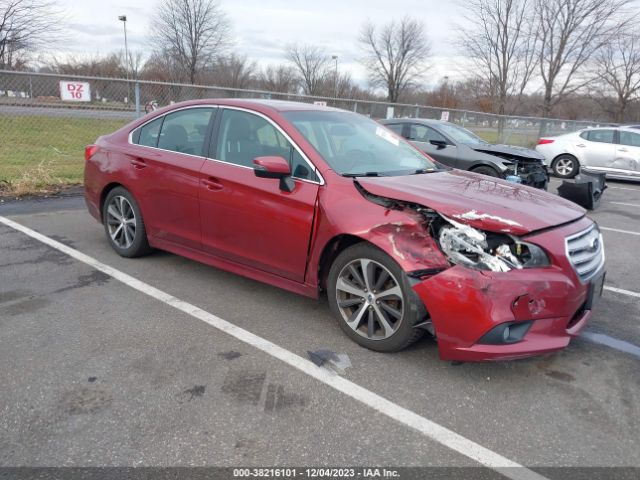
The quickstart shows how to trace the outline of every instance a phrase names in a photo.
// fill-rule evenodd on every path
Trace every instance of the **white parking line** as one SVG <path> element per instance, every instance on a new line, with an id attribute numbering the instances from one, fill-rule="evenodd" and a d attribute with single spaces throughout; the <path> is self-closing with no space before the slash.
<path id="1" fill-rule="evenodd" d="M 625 295 L 640 298 L 640 293 L 614 287 L 608 286 L 606 285 L 602 288 L 605 290 L 611 291 L 616 293 Z"/>
<path id="2" fill-rule="evenodd" d="M 202 321 L 219 330 L 276 358 L 344 394 L 388 417 L 465 456 L 514 480 L 542 480 L 546 478 L 499 454 L 435 422 L 430 420 L 340 376 L 333 374 L 298 355 L 198 307 L 177 298 L 79 251 L 65 245 L 7 218 L 0 216 L 0 222 L 104 273 L 132 288 Z"/>
<path id="3" fill-rule="evenodd" d="M 620 187 L 607 185 L 607 188 L 622 190 L 626 190 L 631 191 L 640 192 L 640 189 L 624 187 Z"/>
<path id="4" fill-rule="evenodd" d="M 620 229 L 607 227 L 599 226 L 600 230 L 616 232 L 621 233 L 640 236 L 640 232 L 637 232 Z"/>
<path id="5" fill-rule="evenodd" d="M 613 204 L 625 206 L 638 207 L 640 207 L 640 204 L 627 203 L 621 202 L 609 202 L 607 203 Z"/>

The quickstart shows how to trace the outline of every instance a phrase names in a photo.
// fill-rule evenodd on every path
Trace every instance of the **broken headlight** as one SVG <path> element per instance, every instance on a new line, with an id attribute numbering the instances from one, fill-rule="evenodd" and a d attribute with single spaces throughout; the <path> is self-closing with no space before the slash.
<path id="1" fill-rule="evenodd" d="M 533 268 L 548 266 L 550 262 L 545 252 L 536 245 L 522 241 L 515 237 L 503 234 L 482 231 L 466 225 L 447 219 L 449 224 L 441 227 L 438 233 L 438 238 L 441 249 L 452 263 L 466 266 L 474 269 L 504 272 L 514 269 Z"/>

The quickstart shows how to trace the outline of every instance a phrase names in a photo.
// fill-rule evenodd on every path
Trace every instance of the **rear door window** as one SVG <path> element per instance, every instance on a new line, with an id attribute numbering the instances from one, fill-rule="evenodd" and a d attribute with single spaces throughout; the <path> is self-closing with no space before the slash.
<path id="1" fill-rule="evenodd" d="M 134 132 L 133 137 L 134 143 L 140 145 L 153 147 L 157 147 L 160 130 L 164 117 L 161 117 L 144 125 L 138 129 Z"/>
<path id="2" fill-rule="evenodd" d="M 614 130 L 591 130 L 587 132 L 587 138 L 589 141 L 603 143 L 614 143 Z"/>
<path id="3" fill-rule="evenodd" d="M 205 147 L 205 141 L 209 124 L 215 108 L 190 108 L 171 113 L 166 115 L 161 130 L 157 146 L 162 149 L 187 154 L 201 156 L 205 155 L 204 151 Z"/>
<path id="4" fill-rule="evenodd" d="M 385 125 L 388 129 L 392 130 L 395 133 L 401 136 L 403 132 L 404 124 L 400 123 L 396 124 L 389 124 Z"/>

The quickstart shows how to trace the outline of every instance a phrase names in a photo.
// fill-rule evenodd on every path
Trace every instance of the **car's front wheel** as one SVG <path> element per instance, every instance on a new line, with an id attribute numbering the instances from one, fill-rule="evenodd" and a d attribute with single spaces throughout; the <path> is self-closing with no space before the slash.
<path id="1" fill-rule="evenodd" d="M 338 255 L 330 269 L 327 283 L 329 304 L 342 329 L 352 340 L 368 349 L 385 352 L 399 351 L 423 336 L 424 330 L 416 326 L 426 315 L 425 308 L 411 287 L 406 275 L 395 261 L 385 253 L 370 244 L 360 243 L 346 249 Z"/>
<path id="2" fill-rule="evenodd" d="M 151 248 L 148 242 L 145 226 L 139 206 L 131 193 L 123 187 L 117 187 L 108 192 L 103 205 L 103 222 L 107 238 L 112 247 L 119 255 L 130 258 L 143 256 L 151 252 Z"/>
<path id="3" fill-rule="evenodd" d="M 553 173 L 558 177 L 563 178 L 572 178 L 578 174 L 579 168 L 579 164 L 577 159 L 571 155 L 560 155 L 553 161 L 552 168 Z"/>

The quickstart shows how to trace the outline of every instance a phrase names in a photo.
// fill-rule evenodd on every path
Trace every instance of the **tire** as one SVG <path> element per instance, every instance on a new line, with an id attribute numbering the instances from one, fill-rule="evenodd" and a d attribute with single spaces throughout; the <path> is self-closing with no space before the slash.
<path id="1" fill-rule="evenodd" d="M 426 309 L 411 287 L 407 276 L 393 259 L 381 250 L 367 243 L 360 243 L 347 248 L 341 252 L 330 267 L 327 283 L 327 293 L 330 307 L 343 331 L 354 341 L 365 348 L 382 352 L 393 352 L 401 350 L 417 340 L 424 334 L 424 329 L 415 327 L 427 314 Z M 364 269 L 370 274 L 367 278 L 363 274 Z M 383 296 L 378 295 L 392 291 L 396 291 Z M 349 325 L 349 319 L 353 319 L 352 326 Z M 388 328 L 383 327 L 385 321 Z"/>
<path id="2" fill-rule="evenodd" d="M 574 177 L 578 174 L 580 166 L 578 160 L 573 156 L 568 154 L 564 154 L 555 158 L 553 162 L 551 167 L 554 175 L 560 178 L 564 178 L 569 179 Z"/>
<path id="3" fill-rule="evenodd" d="M 495 169 L 489 166 L 480 166 L 471 170 L 472 172 L 484 175 L 491 177 L 500 178 L 501 176 L 499 172 Z"/>
<path id="4" fill-rule="evenodd" d="M 120 256 L 130 258 L 140 257 L 151 253 L 152 249 L 148 242 L 145 226 L 139 206 L 131 193 L 123 187 L 116 187 L 107 194 L 103 206 L 102 219 L 107 239 L 112 247 Z M 120 214 L 124 208 L 124 215 Z"/>

